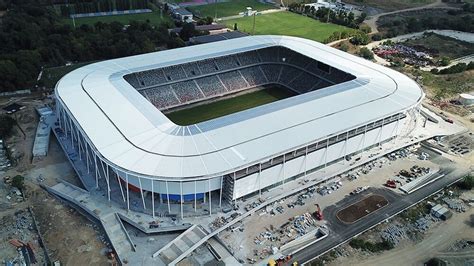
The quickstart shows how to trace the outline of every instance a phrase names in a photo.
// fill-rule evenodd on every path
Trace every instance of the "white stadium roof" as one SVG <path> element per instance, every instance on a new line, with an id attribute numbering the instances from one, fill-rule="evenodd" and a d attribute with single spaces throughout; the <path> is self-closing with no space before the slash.
<path id="1" fill-rule="evenodd" d="M 172 179 L 181 179 L 217 176 L 232 172 L 290 151 L 319 139 L 323 139 L 329 136 L 408 109 L 419 103 L 424 93 L 413 80 L 400 73 L 319 43 L 301 38 L 281 36 L 252 36 L 247 37 L 99 62 L 78 69 L 68 74 L 59 81 L 56 88 L 57 96 L 81 129 L 104 158 L 115 166 L 142 176 Z M 173 123 L 124 80 L 123 76 L 130 73 L 263 48 L 271 46 L 283 46 L 356 76 L 353 80 L 244 111 L 189 126 L 180 126 Z"/>

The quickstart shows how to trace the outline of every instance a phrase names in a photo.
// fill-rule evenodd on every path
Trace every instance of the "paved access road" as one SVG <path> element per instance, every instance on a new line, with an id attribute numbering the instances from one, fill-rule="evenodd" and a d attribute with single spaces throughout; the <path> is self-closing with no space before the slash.
<path id="1" fill-rule="evenodd" d="M 402 195 L 385 188 L 375 189 L 376 188 L 369 189 L 358 195 L 354 196 L 349 196 L 345 199 L 331 207 L 327 208 L 323 211 L 324 215 L 327 220 L 330 231 L 330 235 L 323 241 L 316 243 L 301 251 L 293 255 L 293 260 L 301 264 L 306 263 L 345 242 L 357 235 L 367 230 L 420 201 L 458 180 L 466 174 L 467 170 L 455 170 L 454 167 L 442 169 L 438 174 L 445 174 L 445 176 L 430 184 L 408 195 Z M 335 213 L 342 208 L 372 193 L 380 194 L 389 201 L 389 205 L 373 213 L 350 225 L 345 224 L 341 222 L 335 217 Z"/>

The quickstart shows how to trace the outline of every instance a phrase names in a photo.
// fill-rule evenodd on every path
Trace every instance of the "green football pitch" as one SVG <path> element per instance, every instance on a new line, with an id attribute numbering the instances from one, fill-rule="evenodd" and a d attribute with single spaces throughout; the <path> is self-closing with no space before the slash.
<path id="1" fill-rule="evenodd" d="M 203 104 L 169 113 L 166 115 L 170 120 L 179 125 L 189 125 L 234 113 L 283 99 L 296 95 L 296 93 L 288 89 L 278 86 L 271 86 L 273 87 L 268 87 L 255 91 L 229 98 L 214 101 L 207 104 Z"/>
<path id="2" fill-rule="evenodd" d="M 223 2 L 212 4 L 203 5 L 191 7 L 187 8 L 192 11 L 196 15 L 200 17 L 206 17 L 206 16 L 222 18 L 223 17 L 233 16 L 245 11 L 247 7 L 251 7 L 254 10 L 261 11 L 271 9 L 276 9 L 277 7 L 273 5 L 260 2 L 256 0 L 235 0 L 231 1 Z"/>
<path id="3" fill-rule="evenodd" d="M 351 32 L 356 30 L 350 28 L 330 23 L 323 23 L 317 20 L 290 12 L 286 11 L 284 12 L 280 12 L 258 15 L 255 18 L 255 28 L 253 27 L 254 23 L 254 17 L 245 17 L 223 21 L 229 28 L 233 28 L 236 23 L 239 30 L 250 34 L 254 33 L 256 35 L 285 35 L 305 38 L 321 42 L 325 40 L 335 32 Z"/>

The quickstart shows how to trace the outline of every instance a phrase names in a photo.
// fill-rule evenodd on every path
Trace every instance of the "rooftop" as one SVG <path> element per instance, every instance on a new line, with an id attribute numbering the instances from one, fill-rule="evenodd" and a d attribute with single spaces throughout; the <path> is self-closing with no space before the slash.
<path id="1" fill-rule="evenodd" d="M 77 69 L 61 79 L 56 88 L 56 95 L 102 156 L 114 166 L 144 177 L 157 178 L 161 177 L 181 179 L 200 178 L 223 175 L 303 146 L 313 142 L 405 110 L 419 104 L 424 94 L 413 80 L 400 73 L 319 43 L 305 39 L 283 36 L 251 36 L 241 38 L 99 62 Z M 354 80 L 223 117 L 188 126 L 180 126 L 173 123 L 124 80 L 123 76 L 130 73 L 258 49 L 271 46 L 282 46 L 357 76 Z"/>

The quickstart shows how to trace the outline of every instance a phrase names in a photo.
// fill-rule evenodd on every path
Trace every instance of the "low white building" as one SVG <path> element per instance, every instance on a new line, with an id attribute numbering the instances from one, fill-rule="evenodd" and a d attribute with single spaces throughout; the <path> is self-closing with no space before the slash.
<path id="1" fill-rule="evenodd" d="M 459 99 L 460 103 L 466 106 L 474 105 L 474 97 L 473 93 L 462 93 L 464 94 L 460 94 Z"/>

